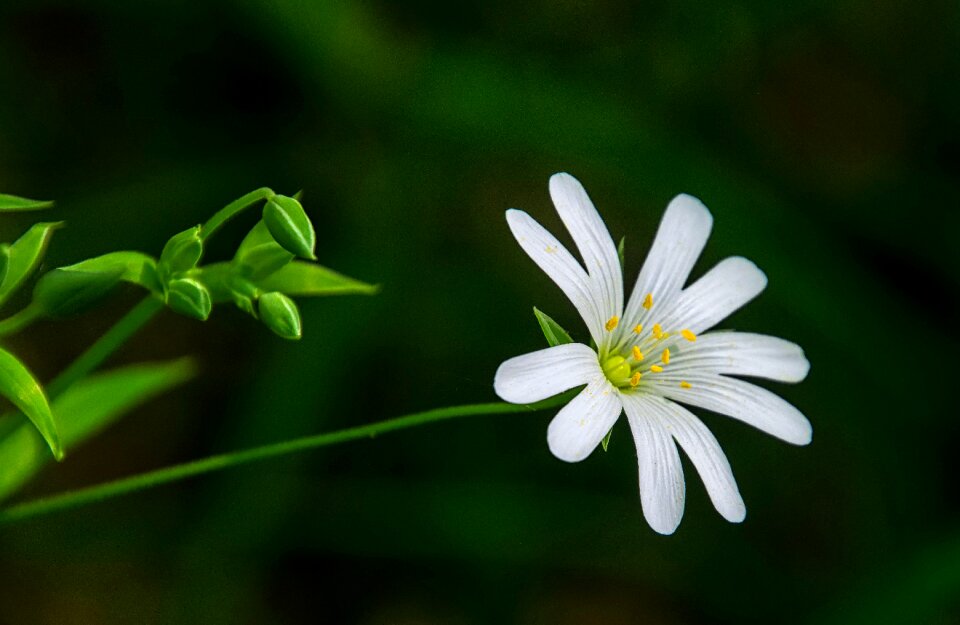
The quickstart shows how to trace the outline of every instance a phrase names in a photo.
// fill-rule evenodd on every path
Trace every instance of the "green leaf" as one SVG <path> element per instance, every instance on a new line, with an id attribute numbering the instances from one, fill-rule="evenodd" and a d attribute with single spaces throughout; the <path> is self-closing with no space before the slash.
<path id="1" fill-rule="evenodd" d="M 555 321 L 550 317 L 535 307 L 534 306 L 533 310 L 539 324 L 550 347 L 574 342 L 568 333 Z"/>
<path id="2" fill-rule="evenodd" d="M 271 234 L 264 221 L 260 220 L 248 234 L 241 243 L 234 258 L 234 262 L 240 269 L 240 273 L 252 280 L 260 280 L 273 273 L 291 262 L 296 257 L 276 242 Z"/>
<path id="3" fill-rule="evenodd" d="M 622 272 L 625 271 L 625 236 L 620 239 L 617 250 Z"/>
<path id="4" fill-rule="evenodd" d="M 82 261 L 75 264 L 59 268 L 64 271 L 78 271 L 95 272 L 111 274 L 118 273 L 120 280 L 141 286 L 155 293 L 162 293 L 162 288 L 158 275 L 157 261 L 149 255 L 135 251 L 117 251 Z"/>
<path id="5" fill-rule="evenodd" d="M 61 436 L 65 445 L 73 449 L 121 418 L 125 414 L 161 394 L 184 383 L 195 375 L 195 367 L 188 358 L 169 362 L 138 364 L 90 376 L 76 383 L 53 401 L 53 409 L 61 418 Z M 0 439 L 0 500 L 7 498 L 31 479 L 50 460 L 45 445 L 37 430 L 18 415 L 6 418 L 22 421 Z"/>
<path id="6" fill-rule="evenodd" d="M 601 442 L 602 447 L 604 452 L 608 451 L 609 442 L 612 436 L 613 428 L 611 428 L 604 437 Z"/>
<path id="7" fill-rule="evenodd" d="M 36 284 L 33 294 L 33 301 L 47 317 L 61 317 L 80 312 L 104 296 L 119 283 L 122 271 L 117 269 L 112 272 L 94 272 L 73 270 L 55 269 L 42 277 Z"/>
<path id="8" fill-rule="evenodd" d="M 0 287 L 0 306 L 4 303 L 30 276 L 39 265 L 44 255 L 53 232 L 62 226 L 64 222 L 42 222 L 34 225 L 14 243 L 9 247 L 6 273 Z"/>
<path id="9" fill-rule="evenodd" d="M 35 200 L 4 194 L 0 194 L 0 211 L 28 211 L 46 209 L 50 208 L 54 205 L 54 201 L 45 201 Z"/>
<path id="10" fill-rule="evenodd" d="M 317 264 L 298 261 L 294 261 L 256 284 L 264 291 L 277 291 L 290 296 L 317 296 L 351 294 L 374 294 L 379 290 L 378 286 L 368 284 L 345 276 Z"/>
<path id="11" fill-rule="evenodd" d="M 9 400 L 28 417 L 43 438 L 56 459 L 61 460 L 64 454 L 57 425 L 43 389 L 30 372 L 15 356 L 0 348 L 0 393 Z"/>

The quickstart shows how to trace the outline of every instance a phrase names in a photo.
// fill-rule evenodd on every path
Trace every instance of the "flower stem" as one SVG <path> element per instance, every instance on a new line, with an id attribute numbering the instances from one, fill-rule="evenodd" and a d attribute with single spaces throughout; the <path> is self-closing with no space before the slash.
<path id="1" fill-rule="evenodd" d="M 0 525 L 20 521 L 97 502 L 200 475 L 299 452 L 334 445 L 439 421 L 468 416 L 517 413 L 543 409 L 559 405 L 570 398 L 565 394 L 535 404 L 523 405 L 496 403 L 474 404 L 439 408 L 402 416 L 371 424 L 300 438 L 210 457 L 164 468 L 73 491 L 29 501 L 0 510 Z"/>
<path id="2" fill-rule="evenodd" d="M 200 234 L 201 239 L 207 240 L 220 228 L 231 219 L 240 213 L 254 205 L 260 201 L 268 198 L 276 194 L 272 190 L 266 187 L 262 187 L 249 193 L 235 200 L 219 211 L 215 214 L 201 227 Z"/>
<path id="3" fill-rule="evenodd" d="M 40 307 L 34 303 L 32 303 L 10 317 L 0 321 L 0 337 L 14 334 L 28 326 L 40 317 L 42 314 Z"/>
<path id="4" fill-rule="evenodd" d="M 46 387 L 48 396 L 52 398 L 58 396 L 73 384 L 92 372 L 157 314 L 165 305 L 155 296 L 148 296 L 133 308 L 53 380 Z"/>

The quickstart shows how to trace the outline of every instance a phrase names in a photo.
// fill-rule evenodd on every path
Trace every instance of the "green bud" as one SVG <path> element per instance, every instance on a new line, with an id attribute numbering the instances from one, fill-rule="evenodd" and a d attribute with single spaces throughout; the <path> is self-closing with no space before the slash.
<path id="1" fill-rule="evenodd" d="M 186 278 L 173 280 L 167 284 L 166 303 L 175 311 L 181 314 L 201 320 L 207 320 L 212 308 L 212 303 L 210 294 L 206 287 L 197 280 Z"/>
<path id="2" fill-rule="evenodd" d="M 312 260 L 316 258 L 314 252 L 316 242 L 315 233 L 312 224 L 297 199 L 279 195 L 270 198 L 263 211 L 263 220 L 272 236 L 284 249 L 298 256 Z"/>
<path id="3" fill-rule="evenodd" d="M 263 323 L 279 336 L 286 339 L 297 340 L 301 338 L 302 334 L 301 320 L 296 304 L 287 296 L 279 292 L 271 292 L 263 295 L 259 298 L 259 314 Z"/>
<path id="4" fill-rule="evenodd" d="M 58 317 L 79 312 L 106 294 L 122 279 L 122 269 L 116 269 L 109 271 L 92 271 L 65 269 L 51 270 L 37 282 L 33 294 L 34 301 L 47 316 Z"/>
<path id="5" fill-rule="evenodd" d="M 200 237 L 200 226 L 196 226 L 175 235 L 168 240 L 164 247 L 159 260 L 160 270 L 167 277 L 196 267 L 203 253 L 203 243 Z"/>

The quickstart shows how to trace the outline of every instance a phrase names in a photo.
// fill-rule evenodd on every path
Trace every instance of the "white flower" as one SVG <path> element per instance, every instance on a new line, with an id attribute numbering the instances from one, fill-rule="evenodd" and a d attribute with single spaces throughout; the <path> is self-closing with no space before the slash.
<path id="1" fill-rule="evenodd" d="M 683 287 L 710 234 L 713 219 L 703 203 L 688 195 L 678 195 L 669 205 L 630 298 L 624 307 L 623 279 L 617 250 L 604 224 L 579 181 L 563 172 L 550 178 L 550 193 L 558 212 L 584 260 L 585 269 L 562 244 L 526 213 L 512 208 L 506 214 L 509 227 L 522 248 L 571 300 L 588 328 L 597 349 L 578 343 L 559 345 L 507 360 L 499 367 L 493 384 L 498 395 L 510 403 L 532 403 L 585 384 L 585 388 L 554 417 L 546 432 L 549 448 L 557 458 L 570 462 L 582 461 L 594 450 L 624 411 L 637 446 L 641 502 L 645 519 L 660 534 L 673 534 L 681 519 L 686 491 L 677 443 L 683 448 L 702 478 L 715 509 L 730 522 L 743 521 L 745 508 L 728 461 L 715 438 L 698 417 L 675 401 L 730 416 L 792 444 L 805 445 L 811 441 L 812 425 L 797 409 L 769 391 L 731 376 L 750 376 L 785 382 L 803 381 L 810 367 L 800 346 L 771 336 L 727 331 L 702 334 L 761 293 L 768 279 L 752 262 L 738 256 L 725 259 L 688 287 Z"/>

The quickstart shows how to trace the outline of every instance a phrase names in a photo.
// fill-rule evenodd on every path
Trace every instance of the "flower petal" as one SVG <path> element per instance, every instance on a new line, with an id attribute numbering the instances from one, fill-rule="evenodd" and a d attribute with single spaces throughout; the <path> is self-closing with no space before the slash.
<path id="1" fill-rule="evenodd" d="M 754 298 L 765 288 L 767 281 L 765 274 L 752 262 L 742 257 L 731 257 L 722 261 L 681 293 L 674 308 L 667 316 L 663 326 L 669 328 L 687 328 L 698 334 L 712 327 Z"/>
<path id="2" fill-rule="evenodd" d="M 623 394 L 623 404 L 637 447 L 641 501 L 645 518 L 652 528 L 659 533 L 667 535 L 672 534 L 679 524 L 683 514 L 685 498 L 685 485 L 680 458 L 675 443 L 662 421 L 641 394 Z"/>
<path id="3" fill-rule="evenodd" d="M 494 389 L 498 396 L 511 403 L 531 403 L 548 398 L 602 376 L 602 372 L 595 352 L 588 346 L 576 342 L 552 347 L 515 357 L 502 363 L 495 374 Z"/>
<path id="4" fill-rule="evenodd" d="M 522 248 L 530 257 L 564 293 L 573 304 L 583 319 L 594 340 L 599 343 L 603 336 L 605 322 L 610 317 L 604 317 L 598 306 L 593 284 L 587 273 L 562 244 L 544 228 L 525 212 L 515 209 L 511 209 L 506 212 L 507 222 L 514 236 Z"/>
<path id="5" fill-rule="evenodd" d="M 701 372 L 748 376 L 793 383 L 802 381 L 807 375 L 810 366 L 800 345 L 775 337 L 751 333 L 723 332 L 709 333 L 699 336 L 694 344 L 683 344 L 671 361 L 672 369 L 687 368 Z"/>
<path id="6" fill-rule="evenodd" d="M 574 241 L 583 259 L 588 273 L 594 280 L 597 295 L 601 304 L 601 312 L 604 321 L 614 316 L 621 316 L 623 307 L 623 281 L 621 267 L 616 247 L 603 221 L 583 187 L 578 180 L 566 173 L 558 173 L 551 177 L 549 186 L 552 199 L 559 215 Z"/>
<path id="7" fill-rule="evenodd" d="M 745 517 L 746 511 L 729 463 L 717 440 L 705 425 L 695 416 L 682 406 L 661 397 L 648 394 L 639 396 L 638 403 L 642 402 L 647 408 L 648 412 L 656 415 L 684 450 L 697 470 L 717 511 L 729 522 L 741 522 Z"/>
<path id="8" fill-rule="evenodd" d="M 646 323 L 647 312 L 641 307 L 648 292 L 653 295 L 653 310 L 658 314 L 665 310 L 681 291 L 709 236 L 713 221 L 710 212 L 698 199 L 682 193 L 674 198 L 667 207 L 654 240 L 635 285 L 624 315 L 630 324 Z"/>
<path id="9" fill-rule="evenodd" d="M 597 378 L 591 381 L 586 388 L 557 414 L 548 426 L 547 439 L 550 450 L 559 459 L 568 462 L 576 462 L 585 459 L 599 444 L 618 418 L 622 408 L 619 393 L 602 374 Z"/>
<path id="10" fill-rule="evenodd" d="M 765 389 L 741 380 L 718 375 L 694 373 L 687 371 L 668 370 L 657 375 L 653 382 L 654 389 L 660 394 L 681 403 L 706 409 L 737 419 L 792 444 L 805 445 L 812 440 L 812 425 L 802 413 L 783 399 Z M 680 380 L 688 382 L 691 388 L 680 387 Z"/>

